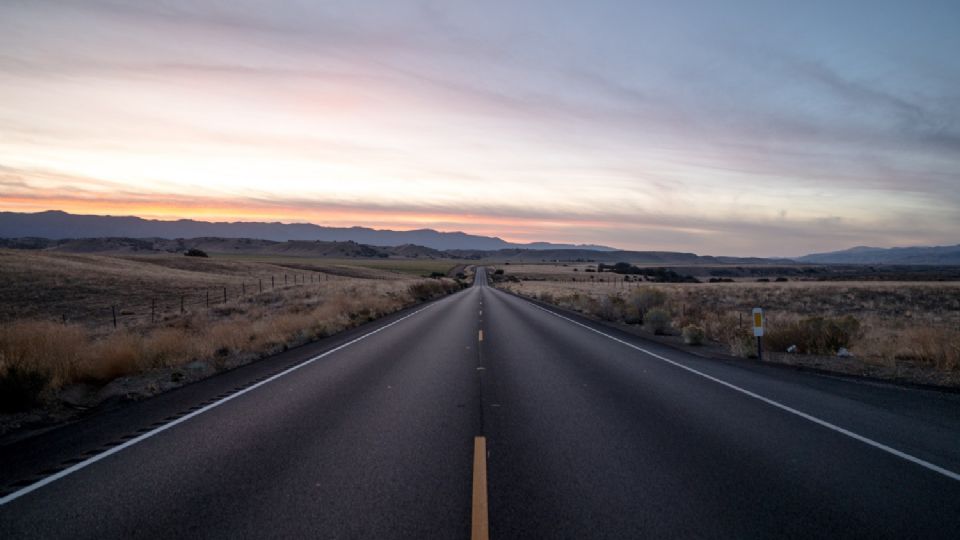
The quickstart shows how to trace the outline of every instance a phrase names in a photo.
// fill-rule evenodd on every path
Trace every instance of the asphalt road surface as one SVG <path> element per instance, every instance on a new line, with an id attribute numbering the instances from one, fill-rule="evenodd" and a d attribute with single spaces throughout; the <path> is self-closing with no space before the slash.
<path id="1" fill-rule="evenodd" d="M 0 447 L 0 538 L 290 538 L 482 538 L 489 531 L 490 538 L 769 538 L 773 537 L 960 538 L 960 395 L 825 376 L 742 362 L 727 363 L 686 354 L 489 288 L 482 268 L 474 287 L 435 302 L 154 398 L 110 411 Z"/>

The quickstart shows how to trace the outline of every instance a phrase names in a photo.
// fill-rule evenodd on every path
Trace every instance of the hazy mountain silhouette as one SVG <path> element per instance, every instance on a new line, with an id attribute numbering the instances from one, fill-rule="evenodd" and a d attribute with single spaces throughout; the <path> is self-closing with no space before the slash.
<path id="1" fill-rule="evenodd" d="M 885 264 L 908 265 L 960 265 L 960 245 L 948 246 L 882 248 L 861 246 L 839 251 L 805 255 L 794 259 L 799 262 L 822 264 Z"/>
<path id="2" fill-rule="evenodd" d="M 362 227 L 339 228 L 305 224 L 293 224 L 254 222 L 210 222 L 190 220 L 164 221 L 150 220 L 132 216 L 75 215 L 60 211 L 46 211 L 37 213 L 0 212 L 0 237 L 9 238 L 35 237 L 52 239 L 121 237 L 126 238 L 199 238 L 203 237 L 244 238 L 278 241 L 349 241 L 376 246 L 397 246 L 412 244 L 439 250 L 459 249 L 470 250 L 496 250 L 513 248 L 534 249 L 585 249 L 607 251 L 614 250 L 607 246 L 558 244 L 539 242 L 528 244 L 510 243 L 499 238 L 467 234 L 462 232 L 444 232 L 428 229 L 406 231 L 380 230 Z"/>

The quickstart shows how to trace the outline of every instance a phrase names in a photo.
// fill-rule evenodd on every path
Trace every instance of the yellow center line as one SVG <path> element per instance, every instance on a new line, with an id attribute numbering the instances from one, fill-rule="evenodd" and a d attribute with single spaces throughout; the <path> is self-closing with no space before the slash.
<path id="1" fill-rule="evenodd" d="M 472 513 L 472 540 L 489 540 L 489 533 L 487 489 L 487 477 L 485 436 L 477 436 L 474 441 L 473 486 Z"/>

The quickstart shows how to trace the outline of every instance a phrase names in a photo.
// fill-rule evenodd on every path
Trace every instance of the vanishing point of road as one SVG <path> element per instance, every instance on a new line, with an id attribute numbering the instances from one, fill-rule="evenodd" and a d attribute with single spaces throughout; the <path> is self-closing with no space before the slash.
<path id="1" fill-rule="evenodd" d="M 0 538 L 517 538 L 813 538 L 960 538 L 960 395 L 751 364 L 703 359 L 488 287 L 481 267 L 474 286 L 451 296 L 144 401 L 117 408 L 0 447 Z"/>

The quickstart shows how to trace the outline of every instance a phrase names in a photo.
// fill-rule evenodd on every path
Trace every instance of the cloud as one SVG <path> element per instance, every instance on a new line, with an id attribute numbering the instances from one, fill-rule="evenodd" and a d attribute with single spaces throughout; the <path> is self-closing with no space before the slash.
<path id="1" fill-rule="evenodd" d="M 446 226 L 497 231 L 502 236 L 669 248 L 742 250 L 741 254 L 796 252 L 813 241 L 823 243 L 812 250 L 915 239 L 931 244 L 948 237 L 958 223 L 960 162 L 959 69 L 938 69 L 930 78 L 892 56 L 840 54 L 860 44 L 895 47 L 853 25 L 836 34 L 814 7 L 795 11 L 796 21 L 785 21 L 778 10 L 727 10 L 712 6 L 607 4 L 395 2 L 311 3 L 111 2 L 19 2 L 0 6 L 0 160 L 7 208 L 67 207 L 175 215 L 289 216 L 300 220 L 347 219 L 404 226 Z"/>

